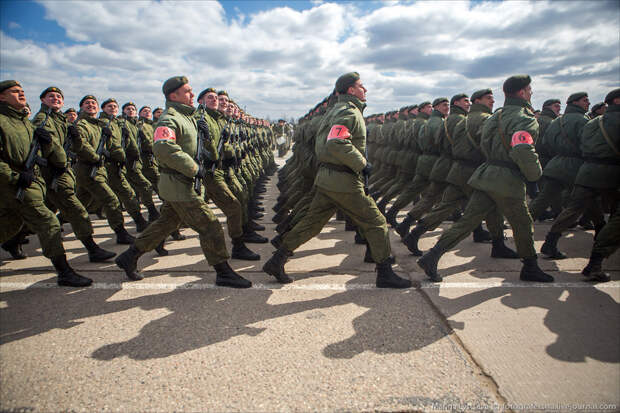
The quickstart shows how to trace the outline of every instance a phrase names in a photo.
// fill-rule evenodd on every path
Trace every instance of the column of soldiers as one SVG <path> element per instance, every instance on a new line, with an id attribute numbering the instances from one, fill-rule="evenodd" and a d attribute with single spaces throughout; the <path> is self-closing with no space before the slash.
<path id="1" fill-rule="evenodd" d="M 154 249 L 161 255 L 169 253 L 162 247 L 168 234 L 178 241 L 185 238 L 179 231 L 181 225 L 192 227 L 199 233 L 202 247 L 210 263 L 216 267 L 218 285 L 245 287 L 252 285 L 230 268 L 221 226 L 205 203 L 211 200 L 226 213 L 233 245 L 232 258 L 258 260 L 259 256 L 244 246 L 248 242 L 266 243 L 268 239 L 255 232 L 266 228 L 253 221 L 261 216 L 260 193 L 265 192 L 264 180 L 277 169 L 272 152 L 273 136 L 269 123 L 244 113 L 223 92 L 207 94 L 215 96 L 215 105 L 204 102 L 197 111 L 193 105 L 193 95 L 185 77 L 175 77 L 165 83 L 166 110 L 144 106 L 139 111 L 133 102 L 124 103 L 121 116 L 115 98 L 107 99 L 100 107 L 96 96 L 86 95 L 79 102 L 79 112 L 70 107 L 63 114 L 64 96 L 60 89 L 52 86 L 40 93 L 41 107 L 31 123 L 25 95 L 20 82 L 9 80 L 0 82 L 0 190 L 5 200 L 0 207 L 0 239 L 3 248 L 15 259 L 27 258 L 21 247 L 29 233 L 37 233 L 44 255 L 51 260 L 58 274 L 58 285 L 89 286 L 93 281 L 75 272 L 67 261 L 61 235 L 61 221 L 70 223 L 77 238 L 84 244 L 91 262 L 104 262 L 117 254 L 103 249 L 94 241 L 89 212 L 97 212 L 106 218 L 116 237 L 116 243 L 130 245 L 129 250 L 115 259 L 131 279 L 142 279 L 136 269 L 137 257 L 147 250 Z M 204 144 L 203 162 L 198 166 L 194 160 L 198 129 L 209 131 L 210 141 Z M 124 225 L 123 208 L 129 213 L 142 236 L 137 239 L 128 232 Z M 205 186 L 205 197 L 198 197 L 195 190 L 187 191 L 186 182 L 198 174 L 200 191 Z M 198 169 L 188 177 L 183 176 L 185 163 L 190 163 Z M 160 211 L 154 206 L 153 191 L 165 202 Z M 147 208 L 148 222 L 141 214 L 141 204 Z"/>

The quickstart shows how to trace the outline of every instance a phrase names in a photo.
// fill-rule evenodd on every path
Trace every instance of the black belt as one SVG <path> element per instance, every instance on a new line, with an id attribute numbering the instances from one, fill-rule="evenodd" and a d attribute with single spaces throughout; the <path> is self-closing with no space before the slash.
<path id="1" fill-rule="evenodd" d="M 170 168 L 159 166 L 159 171 L 167 174 L 176 176 L 177 177 L 183 181 L 189 183 L 193 183 L 193 179 L 188 177 L 176 170 Z"/>
<path id="2" fill-rule="evenodd" d="M 620 166 L 620 159 L 616 158 L 599 158 L 588 157 L 584 158 L 584 160 L 589 163 L 601 164 L 608 165 Z"/>
<path id="3" fill-rule="evenodd" d="M 320 166 L 324 167 L 327 169 L 339 172 L 343 172 L 348 173 L 355 175 L 357 175 L 357 173 L 356 173 L 348 167 L 344 165 L 335 164 L 327 163 L 321 163 Z"/>
<path id="4" fill-rule="evenodd" d="M 519 168 L 515 163 L 507 161 L 495 160 L 491 160 L 489 159 L 485 162 L 491 165 L 503 167 L 514 170 L 518 172 L 520 172 Z"/>

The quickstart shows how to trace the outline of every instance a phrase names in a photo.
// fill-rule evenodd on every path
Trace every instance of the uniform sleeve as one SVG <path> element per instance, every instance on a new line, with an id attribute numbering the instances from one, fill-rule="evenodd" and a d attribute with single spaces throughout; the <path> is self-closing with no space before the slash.
<path id="1" fill-rule="evenodd" d="M 325 148 L 331 156 L 335 158 L 340 162 L 358 174 L 366 165 L 366 161 L 364 156 L 356 147 L 353 143 L 352 139 L 365 139 L 365 137 L 359 136 L 359 129 L 355 122 L 355 115 L 351 113 L 335 119 L 328 133 Z"/>
<path id="2" fill-rule="evenodd" d="M 190 155 L 183 151 L 181 147 L 176 142 L 176 136 L 180 134 L 179 128 L 172 119 L 166 118 L 159 122 L 154 134 L 155 140 L 153 147 L 153 151 L 158 160 L 167 167 L 175 170 L 192 179 L 198 172 L 198 165 Z M 165 130 L 171 130 L 175 134 L 174 139 L 170 138 L 158 138 L 161 136 L 166 136 Z"/>
<path id="3" fill-rule="evenodd" d="M 86 121 L 80 120 L 77 126 L 79 133 L 79 138 L 74 140 L 72 143 L 72 149 L 76 154 L 79 159 L 85 162 L 90 163 L 95 163 L 99 161 L 99 157 L 96 153 L 96 148 L 93 148 L 87 138 L 89 134 L 89 131 L 85 124 Z"/>
<path id="4" fill-rule="evenodd" d="M 139 149 L 137 142 L 138 142 L 137 129 L 133 125 L 129 125 L 125 124 L 125 126 L 129 132 L 128 142 L 126 150 L 125 149 L 126 158 L 131 159 L 139 159 L 140 154 Z"/>
<path id="5" fill-rule="evenodd" d="M 521 172 L 527 181 L 534 182 L 539 180 L 542 174 L 542 169 L 537 154 L 533 145 L 521 144 L 513 147 L 509 154 L 510 158 L 517 164 Z"/>
<path id="6" fill-rule="evenodd" d="M 4 131 L 0 128 L 0 184 L 4 186 L 9 184 L 14 185 L 18 182 L 19 174 L 12 169 L 4 160 L 8 157 L 5 152 L 4 142 L 5 140 Z"/>
<path id="7" fill-rule="evenodd" d="M 124 149 L 121 145 L 122 139 L 122 133 L 121 126 L 116 122 L 111 122 L 109 126 L 113 133 L 113 136 L 108 140 L 107 145 L 107 149 L 110 153 L 111 159 L 118 163 L 124 163 L 126 158 Z"/>

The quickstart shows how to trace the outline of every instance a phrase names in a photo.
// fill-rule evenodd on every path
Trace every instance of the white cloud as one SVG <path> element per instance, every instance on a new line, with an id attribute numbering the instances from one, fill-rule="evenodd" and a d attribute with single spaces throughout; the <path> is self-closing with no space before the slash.
<path id="1" fill-rule="evenodd" d="M 70 8 L 63 1 L 45 1 L 46 18 L 56 21 L 77 45 L 45 44 L 16 39 L 1 32 L 1 78 L 19 78 L 31 99 L 52 83 L 62 88 L 68 104 L 75 105 L 84 94 L 93 93 L 102 98 L 113 96 L 122 102 L 131 99 L 140 104 L 162 105 L 161 83 L 170 76 L 186 73 L 197 92 L 208 86 L 227 89 L 233 98 L 252 113 L 261 116 L 300 116 L 330 92 L 338 75 L 351 70 L 359 71 L 369 89 L 369 112 L 385 111 L 436 97 L 490 87 L 501 97 L 501 82 L 513 73 L 530 73 L 534 79 L 534 104 L 539 106 L 548 96 L 563 99 L 575 90 L 588 90 L 592 101 L 600 101 L 607 91 L 617 85 L 620 74 L 618 2 L 544 2 L 390 2 L 372 3 L 373 10 L 365 3 L 341 3 L 315 2 L 310 10 L 298 11 L 285 7 L 269 9 L 252 15 L 227 16 L 218 2 L 163 2 L 74 2 Z"/>

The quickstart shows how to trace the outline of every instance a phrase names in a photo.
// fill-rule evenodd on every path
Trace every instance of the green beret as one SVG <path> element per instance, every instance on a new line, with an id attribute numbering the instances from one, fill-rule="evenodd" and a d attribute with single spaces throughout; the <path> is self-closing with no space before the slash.
<path id="1" fill-rule="evenodd" d="M 429 101 L 425 101 L 421 103 L 418 106 L 419 109 L 421 109 L 428 105 L 431 105 L 431 102 Z"/>
<path id="2" fill-rule="evenodd" d="M 198 95 L 197 101 L 198 100 L 199 100 L 207 93 L 217 93 L 215 89 L 213 88 L 208 88 L 204 90 Z"/>
<path id="3" fill-rule="evenodd" d="M 46 89 L 40 94 L 40 99 L 43 99 L 47 93 L 51 92 L 55 92 L 60 94 L 63 98 L 64 100 L 64 96 L 62 92 L 59 88 L 52 86 L 51 86 Z"/>
<path id="4" fill-rule="evenodd" d="M 523 89 L 528 86 L 531 82 L 531 77 L 528 75 L 517 75 L 509 77 L 503 84 L 503 89 L 504 93 L 509 95 L 517 92 Z"/>
<path id="5" fill-rule="evenodd" d="M 163 108 L 157 107 L 151 112 L 157 112 L 159 110 L 163 111 Z"/>
<path id="6" fill-rule="evenodd" d="M 550 106 L 557 103 L 561 103 L 559 99 L 557 99 L 553 98 L 555 99 L 550 99 L 546 100 L 543 104 L 543 108 Z"/>
<path id="7" fill-rule="evenodd" d="M 130 106 L 134 106 L 134 108 L 138 108 L 137 107 L 134 102 L 130 101 L 126 103 L 122 106 L 122 110 L 123 110 L 127 107 Z"/>
<path id="8" fill-rule="evenodd" d="M 87 100 L 91 99 L 95 101 L 96 102 L 98 102 L 96 97 L 93 95 L 86 95 L 80 100 L 79 105 L 81 107 L 83 103 Z"/>
<path id="9" fill-rule="evenodd" d="M 591 111 L 592 113 L 596 113 L 596 111 L 597 111 L 605 106 L 605 104 L 603 101 L 592 106 Z"/>
<path id="10" fill-rule="evenodd" d="M 108 99 L 104 101 L 101 105 L 102 110 L 107 104 L 113 103 L 117 103 L 118 104 L 116 100 L 113 98 L 108 98 Z"/>
<path id="11" fill-rule="evenodd" d="M 445 97 L 439 97 L 441 98 L 437 98 L 433 101 L 432 106 L 434 107 L 444 102 L 449 102 L 449 100 Z"/>
<path id="12" fill-rule="evenodd" d="M 474 102 L 474 101 L 483 97 L 489 94 L 493 94 L 492 89 L 488 88 L 486 89 L 482 89 L 474 92 L 471 97 L 471 101 Z"/>
<path id="13" fill-rule="evenodd" d="M 14 86 L 20 86 L 22 85 L 18 82 L 14 80 L 7 80 L 0 82 L 0 93 Z"/>
<path id="14" fill-rule="evenodd" d="M 166 96 L 175 91 L 183 85 L 188 83 L 187 77 L 183 76 L 176 76 L 172 77 L 165 81 L 162 87 L 163 94 Z"/>
<path id="15" fill-rule="evenodd" d="M 70 108 L 65 111 L 64 110 L 64 114 L 70 113 L 72 112 L 77 113 L 75 109 L 71 107 L 72 108 Z"/>
<path id="16" fill-rule="evenodd" d="M 408 108 L 409 111 L 413 110 L 418 108 L 418 105 L 416 104 L 412 105 L 411 104 Z"/>
<path id="17" fill-rule="evenodd" d="M 613 100 L 620 97 L 620 88 L 617 88 L 608 93 L 606 97 L 605 98 L 605 103 L 607 103 L 609 105 L 614 105 Z"/>
<path id="18" fill-rule="evenodd" d="M 337 80 L 335 86 L 335 90 L 340 94 L 346 94 L 349 87 L 351 87 L 356 81 L 360 79 L 359 73 L 355 72 L 351 72 L 340 76 Z"/>
<path id="19" fill-rule="evenodd" d="M 399 110 L 399 112 L 405 112 L 409 110 L 409 107 L 407 106 L 403 106 L 405 107 L 401 107 Z"/>
<path id="20" fill-rule="evenodd" d="M 143 109 L 148 108 L 150 109 L 150 106 L 146 105 L 142 107 L 138 110 L 138 113 L 142 112 Z"/>
<path id="21" fill-rule="evenodd" d="M 585 92 L 576 92 L 578 93 L 574 93 L 569 96 L 566 103 L 570 103 L 578 100 L 584 97 L 586 97 L 589 95 Z"/>
<path id="22" fill-rule="evenodd" d="M 229 96 L 227 92 L 225 90 L 221 90 L 217 92 L 218 96 L 223 95 L 227 96 L 227 97 Z"/>
<path id="23" fill-rule="evenodd" d="M 464 93 L 460 93 L 460 94 L 455 95 L 451 98 L 450 103 L 450 105 L 454 105 L 455 102 L 464 98 L 468 98 L 468 95 Z"/>

